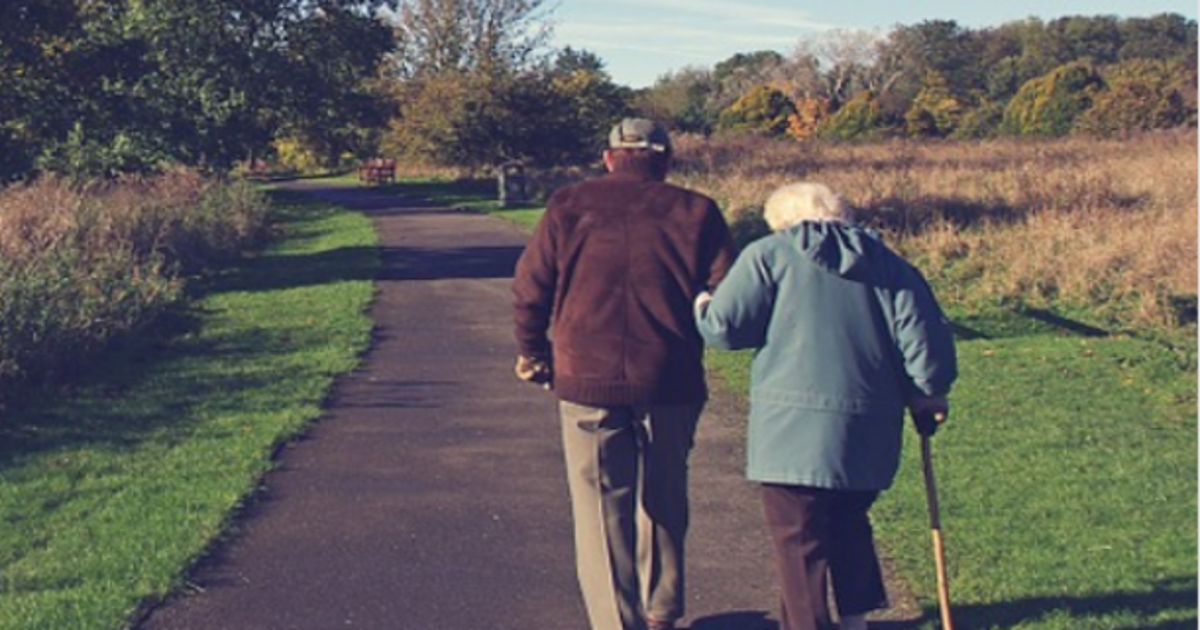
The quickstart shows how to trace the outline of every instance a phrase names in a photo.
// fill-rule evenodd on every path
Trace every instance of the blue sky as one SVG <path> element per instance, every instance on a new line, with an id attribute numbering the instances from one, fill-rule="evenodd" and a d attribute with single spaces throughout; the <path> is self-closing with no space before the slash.
<path id="1" fill-rule="evenodd" d="M 1146 17 L 1167 11 L 1197 19 L 1196 0 L 919 0 L 832 0 L 801 2 L 782 0 L 559 0 L 546 2 L 545 7 L 555 7 L 549 17 L 554 29 L 553 46 L 588 50 L 601 58 L 616 83 L 636 88 L 649 86 L 661 75 L 690 66 L 709 68 L 737 53 L 772 49 L 789 56 L 800 40 L 830 29 L 887 29 L 898 24 L 909 25 L 932 19 L 954 20 L 966 28 L 981 28 L 1030 17 L 1049 20 L 1066 15 L 1109 15 Z"/>

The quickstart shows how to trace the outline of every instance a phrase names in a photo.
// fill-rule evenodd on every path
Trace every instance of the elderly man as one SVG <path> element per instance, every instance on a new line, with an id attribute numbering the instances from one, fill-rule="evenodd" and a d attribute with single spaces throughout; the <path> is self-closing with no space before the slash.
<path id="1" fill-rule="evenodd" d="M 687 462 L 701 409 L 707 396 L 702 358 L 704 350 L 691 311 L 698 292 L 721 281 L 736 255 L 729 230 L 713 199 L 665 182 L 671 155 L 670 137 L 660 125 L 644 119 L 625 119 L 612 128 L 604 158 L 609 174 L 560 189 L 549 200 L 545 214 L 517 264 L 513 285 L 518 377 L 551 386 L 558 399 L 574 522 L 578 579 L 593 630 L 669 629 L 684 614 L 684 542 L 688 523 Z M 553 344 L 548 334 L 553 321 Z"/>
<path id="2" fill-rule="evenodd" d="M 921 434 L 931 435 L 949 410 L 946 397 L 958 372 L 951 329 L 921 273 L 884 245 L 874 233 L 853 224 L 850 208 L 824 184 L 802 183 L 781 187 L 768 198 L 763 216 L 774 232 L 747 247 L 714 294 L 702 293 L 695 302 L 699 330 L 708 344 L 725 349 L 757 348 L 752 368 L 746 475 L 761 484 L 765 516 L 774 545 L 781 592 L 781 630 L 825 630 L 833 626 L 826 599 L 828 571 L 843 630 L 866 630 L 865 613 L 888 605 L 867 512 L 881 491 L 890 486 L 898 467 L 904 411 L 908 406 Z"/>

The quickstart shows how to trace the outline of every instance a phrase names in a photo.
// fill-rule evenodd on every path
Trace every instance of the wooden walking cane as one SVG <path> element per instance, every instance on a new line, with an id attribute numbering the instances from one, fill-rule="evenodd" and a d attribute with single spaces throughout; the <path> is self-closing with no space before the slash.
<path id="1" fill-rule="evenodd" d="M 936 568 L 938 598 L 943 630 L 954 630 L 950 612 L 949 590 L 946 569 L 944 548 L 941 530 L 937 496 L 932 461 L 929 436 L 922 435 L 920 439 L 927 502 L 930 519 Z"/>

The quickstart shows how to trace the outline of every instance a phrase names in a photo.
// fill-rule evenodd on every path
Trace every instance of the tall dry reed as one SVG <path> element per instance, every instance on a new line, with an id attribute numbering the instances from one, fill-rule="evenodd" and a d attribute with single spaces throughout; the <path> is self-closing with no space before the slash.
<path id="1" fill-rule="evenodd" d="M 52 178 L 0 191 L 0 404 L 12 399 L 19 386 L 54 383 L 77 370 L 81 362 L 118 338 L 134 333 L 179 299 L 185 276 L 257 243 L 265 228 L 266 204 L 263 197 L 244 184 L 229 185 L 204 178 L 194 172 L 177 170 L 156 177 L 131 179 L 82 188 Z"/>
<path id="2" fill-rule="evenodd" d="M 676 143 L 677 167 L 672 180 L 715 196 L 733 219 L 758 211 L 768 194 L 783 183 L 802 180 L 826 182 L 859 210 L 864 221 L 884 232 L 888 241 L 936 277 L 946 298 L 965 305 L 1001 300 L 1033 305 L 1064 304 L 1085 307 L 1125 325 L 1174 325 L 1194 318 L 1197 283 L 1197 142 L 1195 129 L 1115 140 L 1073 139 L 1032 141 L 940 142 L 903 141 L 866 145 L 777 142 L 759 138 L 719 139 L 682 138 Z"/>

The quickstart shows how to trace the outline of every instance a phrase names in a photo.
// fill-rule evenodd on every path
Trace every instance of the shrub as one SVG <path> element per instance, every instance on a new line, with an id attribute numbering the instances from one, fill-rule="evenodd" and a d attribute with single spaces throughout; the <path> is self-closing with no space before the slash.
<path id="1" fill-rule="evenodd" d="M 940 73 L 931 72 L 923 82 L 921 91 L 917 94 L 905 115 L 906 131 L 910 136 L 921 137 L 925 136 L 942 137 L 949 135 L 958 125 L 963 113 L 963 105 L 959 99 L 951 93 L 948 82 Z"/>
<path id="2" fill-rule="evenodd" d="M 1096 95 L 1092 107 L 1082 114 L 1076 122 L 1076 130 L 1102 136 L 1124 135 L 1137 131 L 1169 128 L 1196 121 L 1196 70 L 1180 60 L 1170 61 L 1136 59 L 1105 68 L 1103 74 L 1107 87 Z"/>
<path id="3" fill-rule="evenodd" d="M 829 116 L 830 108 L 830 99 L 820 98 L 804 97 L 796 101 L 796 113 L 789 116 L 787 134 L 799 140 L 807 140 L 816 136 L 822 122 Z"/>
<path id="4" fill-rule="evenodd" d="M 880 138 L 885 133 L 883 118 L 879 107 L 872 93 L 862 92 L 851 99 L 819 125 L 818 134 L 821 138 L 836 140 L 868 140 Z"/>
<path id="5" fill-rule="evenodd" d="M 998 136 L 1003 120 L 1004 107 L 1000 103 L 989 101 L 983 101 L 976 107 L 966 110 L 960 119 L 957 127 L 951 136 L 958 139 L 984 139 Z"/>
<path id="6" fill-rule="evenodd" d="M 721 130 L 762 132 L 774 136 L 782 135 L 787 131 L 790 117 L 797 113 L 796 106 L 782 91 L 766 85 L 762 85 L 748 91 L 720 114 L 718 125 Z"/>
<path id="7" fill-rule="evenodd" d="M 273 143 L 273 147 L 278 157 L 279 164 L 286 168 L 296 172 L 305 173 L 318 172 L 323 166 L 321 158 L 313 148 L 305 144 L 301 139 L 294 137 L 277 138 Z"/>
<path id="8" fill-rule="evenodd" d="M 54 173 L 80 180 L 99 177 L 114 177 L 119 173 L 147 173 L 157 171 L 170 160 L 167 153 L 146 135 L 123 131 L 113 132 L 107 129 L 85 128 L 82 122 L 76 122 L 64 139 L 46 143 L 36 161 L 37 168 L 44 172 Z"/>
<path id="9" fill-rule="evenodd" d="M 1073 62 L 1059 67 L 1044 76 L 1033 79 L 1025 83 L 1011 101 L 1005 111 L 1003 121 L 1004 130 L 1015 135 L 1030 136 L 1063 136 L 1071 131 L 1077 117 L 1091 106 L 1094 96 L 1104 85 L 1093 66 L 1085 62 Z"/>
<path id="10" fill-rule="evenodd" d="M 25 265 L 5 259 L 0 261 L 0 403 L 10 399 L 15 385 L 41 385 L 62 381 L 74 372 L 79 363 L 122 336 L 139 328 L 180 298 L 181 282 L 176 278 L 164 273 L 159 260 L 138 261 L 130 249 L 116 249 L 102 257 L 88 257 L 80 250 L 68 247 L 55 247 Z"/>
<path id="11" fill-rule="evenodd" d="M 0 192 L 0 404 L 13 401 L 19 386 L 55 384 L 69 378 L 75 365 L 148 324 L 181 299 L 186 276 L 258 244 L 265 233 L 266 200 L 245 184 L 223 184 L 180 169 L 155 177 L 131 178 L 88 186 L 72 186 L 62 179 L 48 178 Z"/>

